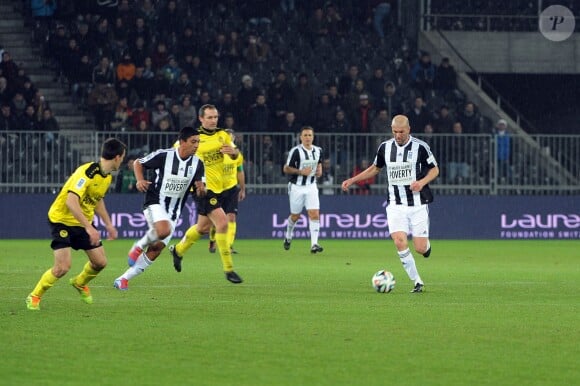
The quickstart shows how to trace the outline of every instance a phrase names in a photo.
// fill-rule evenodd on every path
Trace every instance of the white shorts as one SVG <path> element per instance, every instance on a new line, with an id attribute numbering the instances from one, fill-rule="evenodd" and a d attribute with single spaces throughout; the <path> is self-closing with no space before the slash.
<path id="1" fill-rule="evenodd" d="M 413 206 L 399 205 L 389 205 L 386 209 L 389 231 L 391 234 L 395 232 L 402 232 L 413 235 L 416 237 L 429 237 L 429 224 L 428 205 Z"/>
<path id="2" fill-rule="evenodd" d="M 175 230 L 176 226 L 175 222 L 171 220 L 171 217 L 160 204 L 152 204 L 147 207 L 143 212 L 147 222 L 149 229 L 155 229 L 154 224 L 160 221 L 168 221 L 171 225 L 171 231 L 170 235 L 161 241 L 166 245 L 169 243 Z"/>
<path id="3" fill-rule="evenodd" d="M 288 186 L 288 190 L 290 205 L 290 210 L 291 214 L 297 214 L 301 213 L 303 208 L 306 208 L 306 210 L 310 210 L 314 209 L 318 210 L 320 207 L 318 189 L 316 184 L 303 185 L 297 185 L 289 182 Z"/>

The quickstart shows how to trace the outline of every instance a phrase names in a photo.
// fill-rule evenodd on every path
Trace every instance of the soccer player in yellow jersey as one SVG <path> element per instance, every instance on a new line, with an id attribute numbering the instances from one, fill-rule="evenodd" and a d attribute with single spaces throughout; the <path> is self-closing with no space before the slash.
<path id="1" fill-rule="evenodd" d="M 245 177 L 243 167 L 243 154 L 240 153 L 236 160 L 229 157 L 224 157 L 224 173 L 223 184 L 225 189 L 222 194 L 224 199 L 222 205 L 228 219 L 228 225 L 227 238 L 231 253 L 235 254 L 237 253 L 233 247 L 237 228 L 236 220 L 238 209 L 238 202 L 244 200 L 246 194 L 245 185 Z M 216 228 L 212 226 L 210 232 L 209 252 L 215 253 L 216 249 L 216 244 L 215 240 Z M 235 135 L 233 129 L 224 130 L 230 135 L 233 143 L 235 143 Z"/>
<path id="2" fill-rule="evenodd" d="M 205 234 L 209 233 L 212 223 L 216 228 L 216 241 L 225 274 L 227 280 L 235 284 L 242 283 L 242 279 L 234 270 L 230 247 L 227 240 L 228 220 L 223 208 L 224 176 L 224 160 L 227 156 L 232 159 L 237 159 L 240 153 L 231 139 L 230 135 L 222 129 L 217 128 L 218 112 L 215 106 L 206 104 L 199 109 L 198 117 L 201 123 L 200 130 L 200 143 L 197 153 L 198 157 L 202 159 L 205 167 L 206 188 L 207 192 L 204 197 L 195 197 L 198 216 L 197 224 L 190 227 L 180 242 L 169 247 L 173 260 L 174 266 L 177 272 L 181 272 L 182 257 L 189 248 Z"/>
<path id="3" fill-rule="evenodd" d="M 107 261 L 99 232 L 92 223 L 95 213 L 101 217 L 108 233 L 108 239 L 117 239 L 117 231 L 110 218 L 103 199 L 108 190 L 112 180 L 111 172 L 119 170 L 126 153 L 126 145 L 113 137 L 103 143 L 99 162 L 92 162 L 79 166 L 66 182 L 50 208 L 48 214 L 52 237 L 51 247 L 54 252 L 54 265 L 42 275 L 38 283 L 26 299 L 27 308 L 31 310 L 40 310 L 40 301 L 45 292 L 70 270 L 71 264 L 71 248 L 77 250 L 84 250 L 89 259 L 80 274 L 70 279 L 69 283 L 79 292 L 82 301 L 88 304 L 93 304 L 93 299 L 87 283 L 96 277 L 100 271 L 105 268 Z"/>

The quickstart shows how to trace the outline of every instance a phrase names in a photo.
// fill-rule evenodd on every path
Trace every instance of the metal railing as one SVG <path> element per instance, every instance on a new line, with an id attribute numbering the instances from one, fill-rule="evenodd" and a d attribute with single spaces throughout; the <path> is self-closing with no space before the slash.
<path id="1" fill-rule="evenodd" d="M 431 185 L 438 194 L 469 194 L 492 195 L 500 194 L 565 195 L 580 194 L 580 135 L 534 135 L 534 145 L 520 135 L 511 134 L 509 138 L 485 134 L 464 135 L 448 134 L 416 135 L 429 143 L 441 169 L 440 177 Z M 78 150 L 78 143 L 71 143 L 66 136 L 56 133 L 15 131 L 0 133 L 0 193 L 29 193 L 56 192 L 76 167 L 85 161 Z M 272 133 L 237 133 L 237 142 L 244 154 L 244 166 L 249 193 L 272 194 L 285 194 L 287 178 L 282 174 L 282 168 L 290 148 L 299 143 L 296 134 Z M 340 189 L 341 182 L 352 175 L 355 166 L 365 159 L 372 162 L 378 146 L 389 135 L 367 134 L 352 135 L 333 133 L 317 133 L 315 143 L 324 149 L 325 157 L 330 159 L 331 168 L 324 181 L 325 194 L 343 194 Z M 87 132 L 82 145 L 93 150 L 94 159 L 98 160 L 98 150 L 104 139 L 114 136 L 123 140 L 128 146 L 128 158 L 139 157 L 158 148 L 169 147 L 176 139 L 176 133 L 94 132 Z M 386 176 L 382 172 L 370 186 L 370 194 L 384 194 L 386 190 Z M 554 162 L 546 162 L 546 155 Z"/>

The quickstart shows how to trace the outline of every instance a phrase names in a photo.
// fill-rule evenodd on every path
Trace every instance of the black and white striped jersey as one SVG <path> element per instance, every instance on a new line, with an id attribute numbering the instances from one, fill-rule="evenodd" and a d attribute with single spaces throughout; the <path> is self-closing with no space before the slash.
<path id="1" fill-rule="evenodd" d="M 376 167 L 382 168 L 386 167 L 388 182 L 388 196 L 387 200 L 389 204 L 393 204 L 411 206 L 415 206 L 429 203 L 433 201 L 433 195 L 428 185 L 425 185 L 420 192 L 413 192 L 410 188 L 411 183 L 424 177 L 430 169 L 437 166 L 437 162 L 427 143 L 411 136 L 405 146 L 399 146 L 394 139 L 387 140 L 379 146 L 377 153 L 373 162 Z"/>
<path id="2" fill-rule="evenodd" d="M 195 188 L 194 182 L 202 180 L 204 173 L 204 166 L 202 161 L 195 155 L 183 160 L 179 157 L 177 148 L 171 148 L 167 149 L 160 149 L 138 160 L 142 164 L 145 169 L 153 170 L 155 174 L 154 178 L 146 193 L 144 207 L 155 204 L 160 204 L 167 212 L 173 221 L 178 218 L 190 191 Z"/>
<path id="3" fill-rule="evenodd" d="M 311 167 L 312 171 L 309 176 L 295 175 L 290 175 L 288 180 L 292 183 L 298 185 L 307 185 L 316 183 L 316 177 L 315 175 L 318 164 L 322 162 L 322 148 L 312 145 L 312 149 L 308 150 L 301 144 L 292 148 L 289 153 L 286 163 L 288 166 L 299 169 L 303 169 L 307 167 Z"/>

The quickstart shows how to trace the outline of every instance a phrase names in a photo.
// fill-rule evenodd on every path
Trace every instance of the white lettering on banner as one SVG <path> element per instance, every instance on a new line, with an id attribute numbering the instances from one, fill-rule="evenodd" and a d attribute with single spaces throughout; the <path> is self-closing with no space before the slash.
<path id="1" fill-rule="evenodd" d="M 370 228 L 383 229 L 387 228 L 388 224 L 386 214 L 359 214 L 334 213 L 330 214 L 320 214 L 320 224 L 321 228 L 329 228 L 335 226 L 342 229 L 352 229 L 350 228 L 363 229 Z M 275 212 L 272 216 L 272 224 L 273 228 L 285 228 L 287 225 L 287 216 L 280 216 Z M 296 228 L 308 228 L 308 220 L 306 215 L 302 214 L 296 224 Z"/>
<path id="2" fill-rule="evenodd" d="M 117 227 L 117 228 L 126 226 L 132 228 L 143 228 L 147 229 L 148 225 L 143 213 L 131 213 L 121 212 L 117 213 L 113 211 L 110 215 L 113 226 Z M 100 226 L 104 227 L 106 223 L 98 216 L 96 214 L 93 220 L 96 226 Z M 183 221 L 180 217 L 176 223 L 176 227 L 180 226 Z"/>
<path id="3" fill-rule="evenodd" d="M 413 181 L 413 163 L 409 162 L 387 162 L 387 169 L 388 181 L 389 185 L 410 185 Z"/>
<path id="4" fill-rule="evenodd" d="M 580 215 L 572 214 L 548 214 L 544 215 L 538 214 L 523 214 L 520 218 L 508 219 L 507 214 L 501 214 L 501 229 L 512 229 L 516 228 L 531 229 L 537 228 L 544 229 L 554 229 L 562 226 L 569 229 L 573 229 L 580 228 Z"/>
<path id="5" fill-rule="evenodd" d="M 165 184 L 161 188 L 161 193 L 168 197 L 172 197 L 176 198 L 181 196 L 183 191 L 185 191 L 189 185 L 190 179 L 187 177 L 183 177 L 174 176 L 165 178 Z"/>

